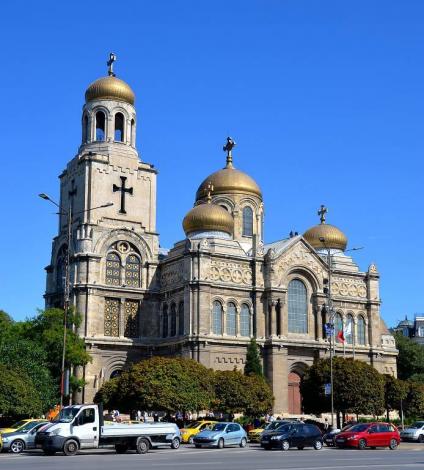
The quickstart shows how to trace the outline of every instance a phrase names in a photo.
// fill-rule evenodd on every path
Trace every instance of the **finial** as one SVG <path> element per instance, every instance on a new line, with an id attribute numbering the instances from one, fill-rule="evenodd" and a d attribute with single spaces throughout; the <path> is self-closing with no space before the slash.
<path id="1" fill-rule="evenodd" d="M 232 159 L 232 149 L 236 146 L 236 142 L 230 137 L 227 137 L 227 142 L 225 146 L 223 148 L 224 151 L 227 152 L 226 164 L 226 168 L 233 168 Z"/>
<path id="2" fill-rule="evenodd" d="M 321 207 L 319 211 L 318 210 L 318 214 L 320 217 L 321 224 L 325 224 L 326 220 L 326 214 L 328 211 L 328 209 L 323 205 L 321 205 Z"/>
<path id="3" fill-rule="evenodd" d="M 211 203 L 212 199 L 211 194 L 213 192 L 214 188 L 213 183 L 209 181 L 205 189 L 205 190 L 207 193 L 207 203 Z"/>
<path id="4" fill-rule="evenodd" d="M 113 65 L 114 63 L 117 59 L 117 57 L 115 53 L 111 52 L 109 56 L 109 59 L 107 63 L 108 67 L 108 75 L 114 77 L 115 75 L 115 73 L 113 71 Z"/>

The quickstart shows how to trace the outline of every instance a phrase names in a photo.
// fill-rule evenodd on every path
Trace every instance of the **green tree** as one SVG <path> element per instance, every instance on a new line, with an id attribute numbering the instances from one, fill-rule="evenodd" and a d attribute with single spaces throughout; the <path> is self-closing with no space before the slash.
<path id="1" fill-rule="evenodd" d="M 256 375 L 251 375 L 246 377 L 245 378 L 245 386 L 248 392 L 248 401 L 246 407 L 243 411 L 247 416 L 256 417 L 262 416 L 271 410 L 273 406 L 274 399 L 272 391 L 270 387 L 263 377 Z"/>
<path id="2" fill-rule="evenodd" d="M 94 398 L 94 403 L 103 403 L 106 407 L 110 409 L 119 408 L 123 399 L 121 401 L 118 393 L 120 377 L 116 377 L 111 379 L 104 383 L 100 389 L 97 392 Z"/>
<path id="3" fill-rule="evenodd" d="M 385 405 L 387 419 L 389 422 L 389 415 L 390 411 L 395 410 L 400 410 L 402 401 L 407 397 L 408 391 L 408 384 L 405 382 L 390 375 L 384 375 L 385 383 L 384 387 Z"/>
<path id="4" fill-rule="evenodd" d="M 256 338 L 252 338 L 248 346 L 246 356 L 246 362 L 244 370 L 244 375 L 252 375 L 263 376 L 262 366 L 261 361 L 259 349 L 255 339 Z"/>
<path id="5" fill-rule="evenodd" d="M 397 359 L 397 365 L 398 377 L 403 380 L 406 380 L 417 374 L 424 374 L 424 347 L 421 345 L 416 343 L 407 337 L 398 332 L 394 334 L 396 346 L 399 351 Z"/>
<path id="6" fill-rule="evenodd" d="M 231 414 L 240 413 L 245 411 L 249 407 L 250 403 L 249 391 L 247 385 L 246 376 L 236 369 L 231 371 L 215 371 L 215 395 L 216 399 L 214 404 L 214 408 L 224 413 Z"/>
<path id="7" fill-rule="evenodd" d="M 424 387 L 422 384 L 413 382 L 408 382 L 408 390 L 407 395 L 403 403 L 403 409 L 406 416 L 411 417 L 421 417 L 424 413 Z"/>
<path id="8" fill-rule="evenodd" d="M 43 410 L 42 404 L 36 389 L 30 378 L 27 377 L 19 371 L 13 369 L 5 366 L 4 364 L 0 364 L 0 414 L 11 417 L 32 416 L 40 416 Z"/>

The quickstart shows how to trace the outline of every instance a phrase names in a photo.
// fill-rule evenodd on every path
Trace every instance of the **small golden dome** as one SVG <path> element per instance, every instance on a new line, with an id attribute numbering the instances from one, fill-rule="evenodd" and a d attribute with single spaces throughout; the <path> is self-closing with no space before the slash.
<path id="1" fill-rule="evenodd" d="M 198 204 L 188 212 L 183 221 L 183 228 L 186 235 L 194 232 L 205 231 L 218 231 L 227 233 L 231 235 L 233 234 L 234 226 L 234 221 L 232 215 L 222 207 L 210 202 Z"/>
<path id="2" fill-rule="evenodd" d="M 134 105 L 135 99 L 135 95 L 134 93 L 128 84 L 114 76 L 110 75 L 99 79 L 90 84 L 85 93 L 85 98 L 86 102 L 101 99 L 106 99 L 122 101 Z"/>
<path id="3" fill-rule="evenodd" d="M 345 234 L 338 228 L 325 222 L 327 209 L 323 204 L 317 214 L 320 216 L 321 223 L 307 230 L 303 235 L 305 239 L 313 248 L 318 249 L 322 248 L 337 249 L 344 251 L 346 248 L 348 240 Z"/>

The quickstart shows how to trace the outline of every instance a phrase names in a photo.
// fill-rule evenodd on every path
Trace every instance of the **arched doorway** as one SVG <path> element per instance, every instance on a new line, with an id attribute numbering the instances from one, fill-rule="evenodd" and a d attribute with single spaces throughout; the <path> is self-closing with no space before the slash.
<path id="1" fill-rule="evenodd" d="M 288 412 L 291 414 L 297 414 L 295 415 L 301 414 L 301 403 L 300 384 L 301 378 L 299 374 L 295 372 L 290 372 L 288 378 Z"/>

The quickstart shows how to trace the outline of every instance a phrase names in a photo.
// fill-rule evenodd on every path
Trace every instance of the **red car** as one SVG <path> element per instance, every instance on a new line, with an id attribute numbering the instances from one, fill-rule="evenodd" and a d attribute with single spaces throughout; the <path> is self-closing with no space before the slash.
<path id="1" fill-rule="evenodd" d="M 352 426 L 347 432 L 342 432 L 336 436 L 335 441 L 338 448 L 347 447 L 355 447 L 361 449 L 368 447 L 374 448 L 379 447 L 388 447 L 392 450 L 396 449 L 400 442 L 400 435 L 396 427 L 388 423 L 362 423 Z"/>

